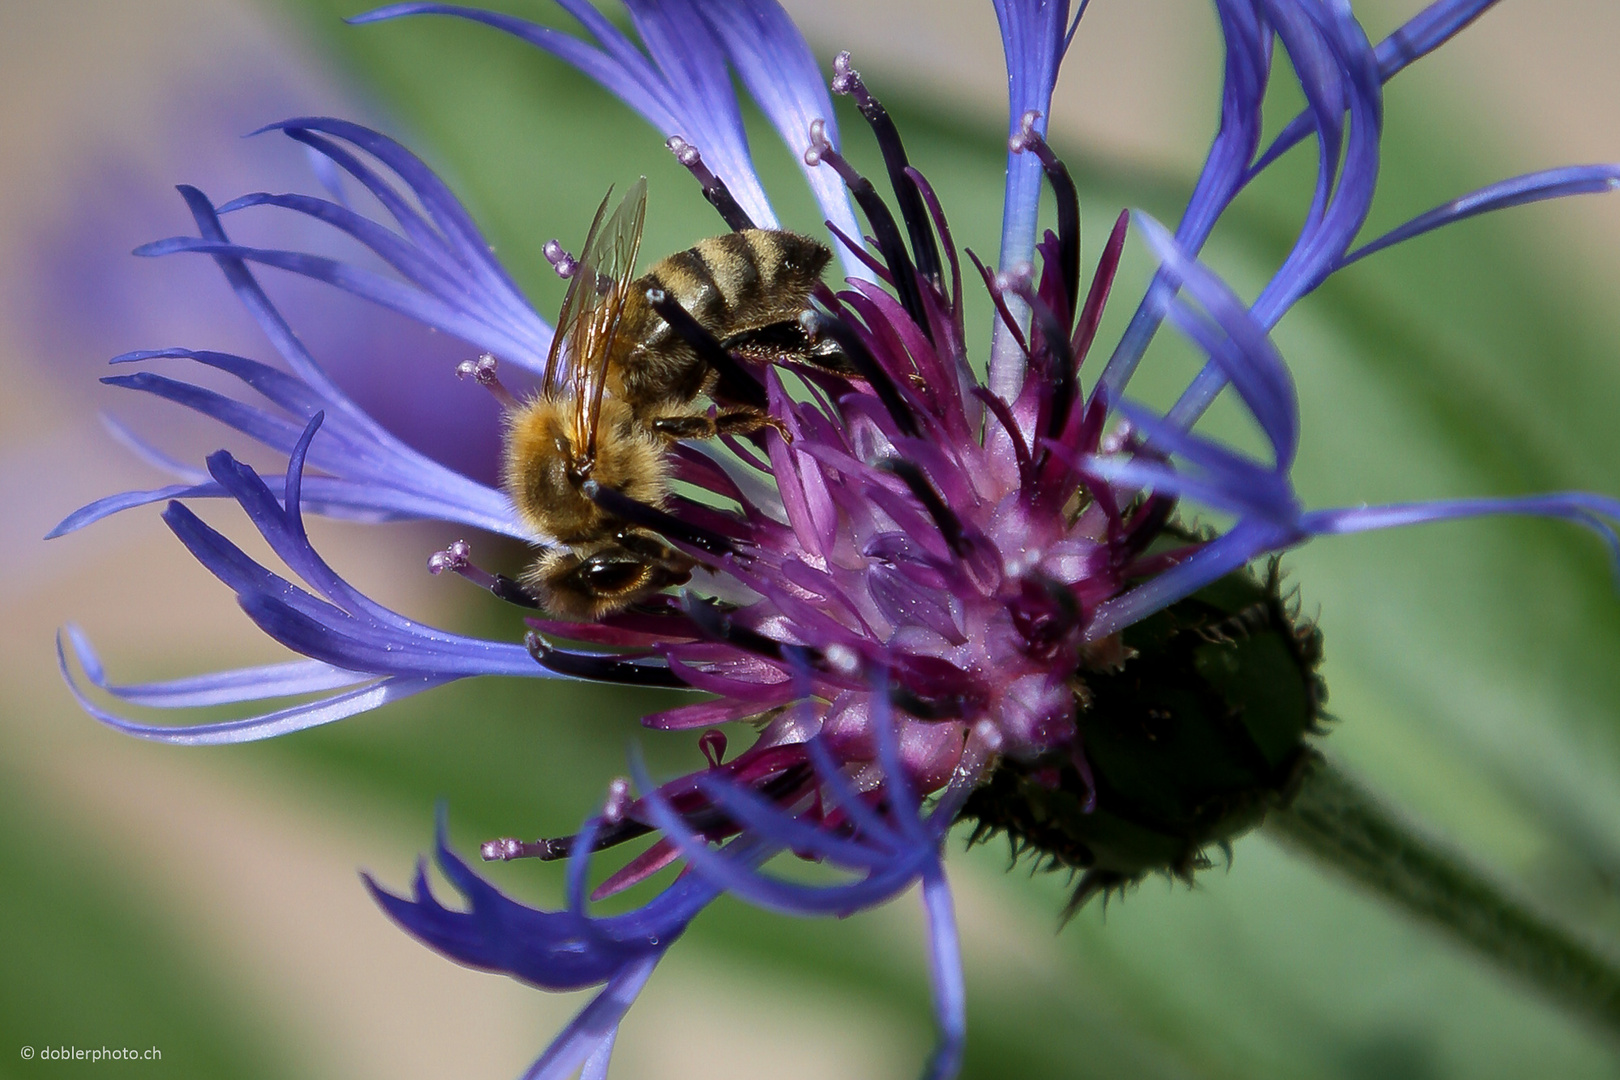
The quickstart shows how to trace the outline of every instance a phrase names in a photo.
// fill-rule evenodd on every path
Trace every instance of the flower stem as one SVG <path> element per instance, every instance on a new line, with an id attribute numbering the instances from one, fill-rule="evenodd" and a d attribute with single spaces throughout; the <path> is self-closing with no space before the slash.
<path id="1" fill-rule="evenodd" d="M 1297 796 L 1287 808 L 1267 815 L 1266 830 L 1272 837 L 1327 864 L 1376 895 L 1451 936 L 1503 970 L 1524 979 L 1558 1002 L 1614 1033 L 1620 1032 L 1620 969 L 1615 960 L 1518 898 L 1458 853 L 1416 831 L 1341 770 L 1320 759 L 1309 767 Z"/>

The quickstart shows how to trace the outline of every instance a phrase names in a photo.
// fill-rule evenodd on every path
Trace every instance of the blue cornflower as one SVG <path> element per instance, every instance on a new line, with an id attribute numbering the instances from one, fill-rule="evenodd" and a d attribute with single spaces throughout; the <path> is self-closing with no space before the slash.
<path id="1" fill-rule="evenodd" d="M 1290 482 L 1300 427 L 1294 384 L 1268 333 L 1293 305 L 1350 262 L 1453 221 L 1520 203 L 1616 187 L 1620 165 L 1561 168 L 1485 187 L 1355 248 L 1378 178 L 1383 83 L 1491 7 L 1489 0 L 1436 2 L 1374 48 L 1344 3 L 1327 0 L 1215 0 L 1227 48 L 1220 128 L 1179 226 L 1122 213 L 1088 282 L 1081 277 L 1075 185 L 1043 137 L 1053 82 L 1080 17 L 1065 0 L 996 0 L 1008 60 L 1010 152 L 999 271 L 973 261 L 997 308 L 985 382 L 974 374 L 959 256 L 940 204 L 845 53 L 835 62 L 832 90 L 852 96 L 881 146 L 900 219 L 841 153 L 826 86 L 800 34 L 772 0 L 626 0 L 639 45 L 582 0 L 559 0 L 593 41 L 506 16 L 434 4 L 397 4 L 355 21 L 441 13 L 480 21 L 540 46 L 592 76 L 650 121 L 733 227 L 778 225 L 748 157 L 733 72 L 800 159 L 850 284 L 817 292 L 806 330 L 836 341 L 850 369 L 801 369 L 802 392 L 790 395 L 776 367 L 757 375 L 772 425 L 752 438 L 670 448 L 671 477 L 686 489 L 653 506 L 608 489 L 588 492 L 612 515 L 661 537 L 702 570 L 694 586 L 588 623 L 530 616 L 526 642 L 456 636 L 403 617 L 351 588 L 315 552 L 303 527 L 303 510 L 366 520 L 432 517 L 545 546 L 505 494 L 442 467 L 385 432 L 336 388 L 259 287 L 250 262 L 309 276 L 421 320 L 537 376 L 546 370 L 554 330 L 523 299 L 454 195 L 420 160 L 390 138 L 341 119 L 299 118 L 272 125 L 375 195 L 397 227 L 368 219 L 339 198 L 253 193 L 220 206 L 182 187 L 199 234 L 146 245 L 142 255 L 201 252 L 214 260 L 287 367 L 190 348 L 126 353 L 115 364 L 183 359 L 236 376 L 274 409 L 145 370 L 105 381 L 155 394 L 214 417 L 288 457 L 280 492 L 223 450 L 194 471 L 136 443 L 180 483 L 103 499 L 68 517 L 58 534 L 131 506 L 168 500 L 164 520 L 264 631 L 308 659 L 138 687 L 110 685 L 83 635 L 67 631 L 88 682 L 129 704 L 181 708 L 315 694 L 314 701 L 237 720 L 181 727 L 139 724 L 98 708 L 68 675 L 87 710 L 122 732 L 174 743 L 235 743 L 315 726 L 468 676 L 579 677 L 708 691 L 713 698 L 648 717 L 649 726 L 674 730 L 756 718 L 758 741 L 727 762 L 719 732 L 702 737 L 710 768 L 660 785 L 633 764 L 640 799 L 619 783 L 577 836 L 534 844 L 495 840 L 485 858 L 570 855 L 567 909 L 538 912 L 501 895 L 438 840 L 438 864 L 471 909 L 442 907 L 419 872 L 413 899 L 372 889 L 403 927 L 453 959 L 555 989 L 604 986 L 527 1075 L 603 1074 L 619 1020 L 675 937 L 721 891 L 795 915 L 846 913 L 883 902 L 919 882 L 929 917 L 941 1042 L 925 1075 L 953 1075 L 966 1029 L 954 923 L 940 857 L 945 830 L 996 762 L 1061 757 L 1088 776 L 1077 724 L 1089 674 L 1127 661 L 1119 633 L 1257 559 L 1317 536 L 1502 512 L 1562 517 L 1594 528 L 1620 560 L 1620 500 L 1580 493 L 1307 511 Z M 1294 247 L 1253 302 L 1242 299 L 1197 257 L 1217 220 L 1245 186 L 1290 148 L 1310 138 L 1318 148 L 1317 181 Z M 393 277 L 314 255 L 232 243 L 221 217 L 264 205 L 322 220 L 368 247 L 397 272 Z M 1160 267 L 1088 393 L 1079 383 L 1132 220 Z M 1162 413 L 1126 398 L 1127 383 L 1166 319 L 1208 359 L 1176 404 Z M 652 832 L 660 837 L 595 891 L 604 896 L 681 860 L 686 871 L 643 908 L 607 918 L 587 913 L 586 877 L 593 850 Z M 268 571 L 195 516 L 182 499 L 232 497 L 304 586 Z M 1228 385 L 1267 438 L 1260 458 L 1196 433 L 1197 421 Z M 1262 111 L 1279 43 L 1308 106 L 1262 151 Z M 784 851 L 847 870 L 852 880 L 822 887 L 789 882 L 761 870 Z M 532 608 L 521 586 L 475 567 L 464 543 L 433 556 L 433 572 L 452 570 Z M 1208 539 L 1171 527 L 1182 499 L 1228 514 L 1232 527 Z M 1036 211 L 1043 183 L 1055 194 L 1058 227 L 1037 236 Z M 632 650 L 599 654 L 559 650 L 549 636 Z M 876 238 L 861 244 L 851 193 Z M 548 244 L 560 271 L 575 260 Z"/>

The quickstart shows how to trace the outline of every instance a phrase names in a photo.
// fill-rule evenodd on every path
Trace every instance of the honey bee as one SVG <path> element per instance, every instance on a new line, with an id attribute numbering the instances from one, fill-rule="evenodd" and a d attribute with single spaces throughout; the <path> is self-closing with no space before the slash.
<path id="1" fill-rule="evenodd" d="M 597 211 L 568 289 L 538 395 L 508 404 L 502 483 L 527 525 L 553 540 L 519 580 L 544 608 L 563 618 L 596 621 L 669 586 L 686 582 L 696 564 L 653 532 L 608 513 L 586 493 L 589 481 L 651 507 L 662 508 L 670 491 L 668 448 L 677 440 L 749 433 L 774 422 L 759 403 L 729 401 L 716 368 L 653 307 L 671 298 L 730 353 L 755 362 L 813 356 L 798 323 L 832 253 L 817 240 L 787 231 L 750 229 L 715 237 L 658 261 L 641 277 L 631 278 L 645 223 L 646 183 L 643 177 L 603 222 L 611 191 Z"/>

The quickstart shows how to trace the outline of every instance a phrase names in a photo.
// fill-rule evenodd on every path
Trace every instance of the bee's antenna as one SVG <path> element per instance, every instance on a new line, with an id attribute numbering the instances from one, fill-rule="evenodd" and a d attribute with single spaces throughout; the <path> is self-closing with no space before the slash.
<path id="1" fill-rule="evenodd" d="M 837 172 L 866 216 L 875 236 L 874 242 L 883 258 L 901 304 L 921 332 L 933 343 L 933 330 L 918 287 L 917 272 L 892 214 L 872 184 L 835 150 L 827 136 L 825 118 L 811 121 L 808 148 L 803 155 L 804 164 L 813 167 L 825 162 Z"/>
<path id="2" fill-rule="evenodd" d="M 497 362 L 493 354 L 485 353 L 476 358 L 460 361 L 455 370 L 458 378 L 472 377 L 477 383 L 489 391 L 503 407 L 513 411 L 521 409 L 521 402 L 506 388 L 497 375 Z"/>
<path id="3" fill-rule="evenodd" d="M 758 228 L 752 219 L 736 200 L 725 184 L 705 164 L 698 149 L 679 135 L 672 135 L 666 141 L 666 145 L 681 164 L 689 170 L 702 186 L 704 196 L 716 208 L 733 232 Z"/>

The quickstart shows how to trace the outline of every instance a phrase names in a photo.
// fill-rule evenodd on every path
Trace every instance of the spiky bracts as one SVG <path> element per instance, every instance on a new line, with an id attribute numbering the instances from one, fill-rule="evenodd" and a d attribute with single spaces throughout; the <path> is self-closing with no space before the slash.
<path id="1" fill-rule="evenodd" d="M 1095 658 L 1076 685 L 1079 738 L 1086 750 L 1084 774 L 1070 757 L 1048 755 L 1031 761 L 1003 760 L 963 806 L 962 819 L 973 822 L 970 844 L 1004 833 L 1014 861 L 1028 856 L 1036 868 L 1079 874 L 1065 917 L 1097 895 L 1123 891 L 1156 871 L 1191 884 L 1194 872 L 1211 866 L 1211 848 L 1230 856 L 1230 841 L 1259 824 L 1270 808 L 1287 804 L 1312 753 L 1306 736 L 1322 733 L 1326 687 L 1317 671 L 1322 655 L 1321 631 L 1299 617 L 1298 593 L 1283 595 L 1279 565 L 1272 559 L 1263 579 L 1241 570 L 1125 630 L 1114 653 Z"/>

